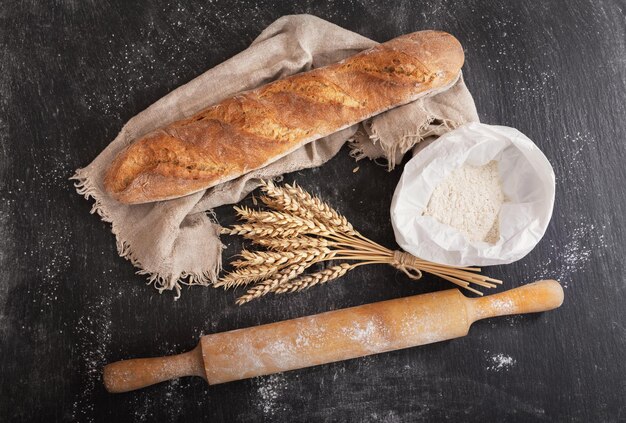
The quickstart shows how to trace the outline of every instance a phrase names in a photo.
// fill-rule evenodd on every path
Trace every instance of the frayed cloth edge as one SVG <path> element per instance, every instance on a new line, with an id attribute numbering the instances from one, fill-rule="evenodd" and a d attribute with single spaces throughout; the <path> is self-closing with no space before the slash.
<path id="1" fill-rule="evenodd" d="M 357 161 L 368 158 L 381 166 L 387 167 L 387 171 L 392 171 L 397 164 L 396 157 L 399 151 L 402 156 L 412 148 L 428 137 L 435 134 L 439 128 L 444 127 L 448 130 L 452 130 L 460 126 L 459 123 L 452 120 L 438 118 L 434 116 L 430 116 L 426 120 L 418 129 L 418 133 L 404 133 L 401 137 L 400 141 L 389 145 L 381 142 L 380 136 L 371 122 L 363 122 L 363 126 L 367 128 L 364 134 L 371 142 L 382 150 L 382 157 L 368 157 L 357 138 L 356 135 L 348 139 L 350 150 L 349 155 Z M 436 121 L 442 122 L 427 131 L 425 130 Z M 379 163 L 377 160 L 384 157 L 388 163 Z"/>
<path id="2" fill-rule="evenodd" d="M 152 285 L 161 293 L 166 290 L 176 290 L 175 301 L 181 297 L 182 285 L 192 286 L 195 285 L 208 286 L 214 283 L 222 269 L 222 261 L 221 252 L 223 248 L 220 248 L 218 259 L 214 268 L 201 272 L 183 272 L 176 276 L 172 273 L 166 274 L 146 270 L 128 243 L 120 238 L 118 229 L 112 220 L 101 200 L 99 196 L 98 191 L 93 185 L 86 170 L 83 168 L 77 170 L 70 180 L 75 181 L 74 186 L 78 194 L 83 196 L 87 200 L 93 199 L 94 203 L 90 211 L 91 214 L 98 214 L 104 222 L 111 223 L 111 230 L 116 239 L 117 251 L 120 257 L 124 258 L 130 261 L 132 265 L 138 268 L 135 274 L 147 276 L 148 281 L 147 284 Z M 208 212 L 208 216 L 212 223 L 217 224 L 217 218 L 212 210 Z"/>

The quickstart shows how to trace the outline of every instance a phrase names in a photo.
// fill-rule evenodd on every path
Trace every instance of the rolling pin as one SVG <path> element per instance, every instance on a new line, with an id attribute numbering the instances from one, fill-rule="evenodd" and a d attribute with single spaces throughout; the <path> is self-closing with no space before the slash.
<path id="1" fill-rule="evenodd" d="M 211 385 L 276 373 L 452 339 L 466 335 L 472 323 L 478 320 L 496 316 L 547 311 L 562 305 L 564 293 L 559 283 L 553 280 L 543 280 L 494 295 L 471 299 L 464 296 L 458 289 L 454 289 L 385 301 L 264 325 L 203 336 L 196 348 L 188 352 L 172 356 L 123 360 L 104 367 L 104 385 L 110 393 L 126 392 L 168 380 L 185 376 L 200 376 Z"/>

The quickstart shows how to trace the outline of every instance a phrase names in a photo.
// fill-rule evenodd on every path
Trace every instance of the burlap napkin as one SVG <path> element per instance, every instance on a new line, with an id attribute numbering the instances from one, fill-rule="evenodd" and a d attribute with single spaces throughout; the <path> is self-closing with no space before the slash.
<path id="1" fill-rule="evenodd" d="M 220 227 L 211 212 L 213 207 L 238 202 L 257 186 L 260 178 L 271 178 L 285 173 L 321 165 L 334 156 L 348 139 L 352 140 L 354 158 L 385 158 L 391 169 L 412 146 L 425 138 L 439 135 L 466 122 L 478 120 L 473 101 L 461 78 L 447 91 L 389 111 L 373 118 L 360 129 L 356 125 L 311 143 L 270 165 L 208 190 L 177 199 L 140 205 L 123 205 L 110 198 L 103 189 L 103 174 L 115 155 L 130 142 L 148 132 L 176 120 L 185 118 L 236 93 L 251 89 L 279 78 L 339 61 L 378 43 L 311 15 L 283 16 L 265 29 L 249 48 L 170 93 L 128 121 L 119 134 L 91 164 L 77 171 L 73 178 L 79 193 L 96 200 L 91 213 L 96 212 L 106 221 L 111 223 L 120 256 L 129 259 L 160 291 L 175 289 L 180 296 L 181 283 L 207 285 L 216 279 L 221 268 L 221 252 L 223 248 L 219 238 Z"/>

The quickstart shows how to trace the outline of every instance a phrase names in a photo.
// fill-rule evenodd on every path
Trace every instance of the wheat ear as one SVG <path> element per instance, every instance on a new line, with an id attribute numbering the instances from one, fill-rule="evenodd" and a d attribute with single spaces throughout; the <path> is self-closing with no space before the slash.
<path id="1" fill-rule="evenodd" d="M 281 270 L 272 277 L 262 281 L 250 289 L 242 296 L 237 299 L 236 303 L 240 305 L 244 304 L 256 298 L 266 295 L 277 287 L 295 278 L 301 274 L 309 267 L 317 262 L 330 258 L 334 255 L 329 249 L 323 249 L 321 250 L 310 250 L 309 254 L 303 259 L 296 263 L 288 266 Z"/>
<path id="2" fill-rule="evenodd" d="M 321 271 L 308 275 L 303 276 L 283 284 L 274 288 L 273 292 L 277 294 L 300 291 L 307 289 L 315 285 L 322 284 L 341 277 L 354 267 L 354 266 L 347 263 L 341 263 L 341 264 L 329 267 Z"/>
<path id="3" fill-rule="evenodd" d="M 273 265 L 260 265 L 258 266 L 254 266 L 237 269 L 227 274 L 214 283 L 213 287 L 222 287 L 225 289 L 233 288 L 251 283 L 260 281 L 272 276 L 280 270 L 280 267 Z"/>
<path id="4" fill-rule="evenodd" d="M 326 225 L 335 230 L 350 235 L 356 235 L 357 233 L 347 219 L 327 204 L 318 198 L 313 196 L 295 184 L 291 185 L 287 184 L 281 187 L 277 187 L 272 181 L 266 181 L 262 187 L 268 197 L 262 197 L 262 201 L 271 208 L 291 213 L 308 220 L 316 220 Z"/>
<path id="5" fill-rule="evenodd" d="M 263 247 L 265 247 L 274 251 L 288 251 L 309 248 L 333 247 L 338 244 L 336 242 L 323 238 L 316 238 L 309 236 L 303 236 L 305 235 L 292 238 L 261 238 L 257 237 L 252 239 L 253 243 Z"/>

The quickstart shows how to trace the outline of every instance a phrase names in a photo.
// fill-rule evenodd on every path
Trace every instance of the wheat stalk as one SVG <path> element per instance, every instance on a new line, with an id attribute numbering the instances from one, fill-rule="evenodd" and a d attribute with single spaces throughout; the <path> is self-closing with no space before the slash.
<path id="1" fill-rule="evenodd" d="M 241 305 L 272 292 L 278 294 L 299 291 L 337 279 L 358 266 L 370 264 L 390 264 L 414 279 L 422 278 L 422 272 L 430 273 L 480 295 L 483 294 L 469 285 L 473 284 L 490 289 L 503 282 L 479 274 L 480 268 L 449 266 L 426 261 L 400 251 L 393 251 L 365 237 L 355 230 L 346 218 L 326 203 L 295 184 L 278 186 L 271 181 L 264 181 L 261 188 L 265 194 L 260 200 L 271 210 L 255 210 L 245 207 L 235 207 L 236 212 L 244 222 L 222 230 L 222 234 L 239 235 L 251 240 L 254 244 L 267 248 L 267 252 L 243 250 L 240 255 L 241 259 L 231 262 L 235 269 L 220 279 L 214 286 L 229 288 L 255 283 L 245 294 L 237 299 L 236 304 Z M 313 264 L 329 260 L 337 260 L 342 262 L 309 275 L 302 275 Z"/>
<path id="2" fill-rule="evenodd" d="M 316 218 L 339 231 L 349 235 L 357 235 L 357 233 L 352 226 L 344 216 L 340 214 L 325 202 L 318 198 L 313 196 L 294 183 L 292 187 L 286 183 L 285 187 L 288 193 L 299 200 L 299 201 L 306 209 L 311 210 Z"/>
<path id="3" fill-rule="evenodd" d="M 356 235 L 357 233 L 347 219 L 327 204 L 318 198 L 313 196 L 294 183 L 293 185 L 286 184 L 282 187 L 278 187 L 271 181 L 265 181 L 261 188 L 267 193 L 270 198 L 262 197 L 262 201 L 267 205 L 275 209 L 293 213 L 298 216 L 308 220 L 316 220 L 329 226 L 340 232 L 351 235 Z"/>
<path id="4" fill-rule="evenodd" d="M 286 227 L 298 227 L 302 226 L 311 227 L 316 226 L 311 219 L 304 218 L 286 213 L 277 211 L 257 211 L 251 210 L 245 207 L 234 207 L 238 215 L 249 223 L 258 223 L 263 224 L 278 225 Z"/>
<path id="5" fill-rule="evenodd" d="M 220 279 L 214 286 L 219 287 L 230 288 L 248 284 L 252 282 L 257 282 L 270 277 L 278 273 L 283 269 L 288 267 L 292 267 L 301 263 L 307 263 L 317 256 L 325 258 L 333 256 L 335 253 L 328 248 L 320 248 L 314 249 L 310 248 L 305 250 L 289 252 L 269 252 L 259 251 L 251 252 L 246 250 L 242 251 L 241 256 L 245 259 L 236 261 L 231 263 L 236 269 Z"/>
<path id="6" fill-rule="evenodd" d="M 277 294 L 300 291 L 307 289 L 314 285 L 326 283 L 327 282 L 341 277 L 354 267 L 347 263 L 341 263 L 341 264 L 333 266 L 318 272 L 298 278 L 286 283 L 284 283 L 274 289 L 273 292 Z"/>
<path id="7" fill-rule="evenodd" d="M 265 295 L 285 283 L 295 278 L 304 272 L 309 267 L 315 263 L 324 259 L 333 254 L 327 248 L 326 251 L 322 250 L 311 250 L 308 255 L 299 261 L 287 267 L 280 271 L 273 277 L 265 280 L 259 283 L 249 290 L 242 296 L 237 299 L 237 305 L 241 305 L 261 296 Z"/>
<path id="8" fill-rule="evenodd" d="M 287 251 L 308 248 L 316 248 L 337 246 L 337 242 L 329 240 L 325 238 L 317 238 L 309 236 L 300 236 L 292 238 L 255 238 L 251 240 L 258 245 L 276 251 Z"/>
<path id="9" fill-rule="evenodd" d="M 222 228 L 222 233 L 230 235 L 241 235 L 250 239 L 263 237 L 284 238 L 294 237 L 307 234 L 311 235 L 326 236 L 333 234 L 335 229 L 326 225 L 322 222 L 282 213 L 267 214 L 266 220 L 274 219 L 274 221 L 267 222 L 263 221 L 255 221 L 256 217 L 267 212 L 257 212 L 258 214 L 252 215 L 252 219 L 246 223 L 242 224 L 234 225 L 230 228 Z M 275 214 L 277 216 L 271 217 Z"/>
<path id="10" fill-rule="evenodd" d="M 254 266 L 238 269 L 231 272 L 224 276 L 213 285 L 215 287 L 222 287 L 226 289 L 232 288 L 263 280 L 273 275 L 279 271 L 281 268 L 273 265 L 261 265 L 259 266 Z"/>
<path id="11" fill-rule="evenodd" d="M 321 233 L 320 229 L 309 228 L 306 226 L 294 227 L 284 226 L 286 227 L 263 224 L 249 224 L 245 224 L 233 225 L 230 229 L 226 228 L 222 228 L 222 234 L 235 235 L 240 235 L 246 238 L 251 239 L 262 237 L 285 238 L 294 237 L 312 232 L 308 229 L 313 229 L 313 232 Z"/>
<path id="12" fill-rule="evenodd" d="M 231 263 L 234 267 L 240 268 L 248 266 L 269 265 L 279 266 L 286 263 L 292 263 L 297 262 L 306 257 L 313 251 L 318 251 L 314 249 L 308 249 L 304 250 L 301 250 L 281 252 L 267 251 L 256 251 L 252 252 L 247 250 L 242 251 L 241 256 L 244 260 L 238 260 Z M 327 249 L 325 250 L 329 251 L 331 250 Z"/>

